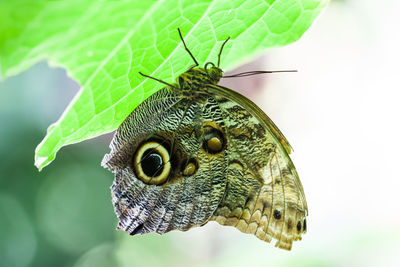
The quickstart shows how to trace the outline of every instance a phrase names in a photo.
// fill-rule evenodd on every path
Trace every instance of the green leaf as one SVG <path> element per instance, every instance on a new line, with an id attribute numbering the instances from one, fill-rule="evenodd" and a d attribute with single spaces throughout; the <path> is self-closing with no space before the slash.
<path id="1" fill-rule="evenodd" d="M 140 71 L 168 82 L 173 82 L 175 77 L 186 70 L 193 63 L 183 48 L 176 29 L 180 28 L 191 51 L 199 62 L 216 61 L 219 46 L 229 35 L 232 39 L 227 45 L 222 56 L 222 68 L 227 69 L 237 65 L 267 48 L 286 45 L 299 39 L 326 5 L 328 0 L 217 0 L 211 1 L 173 0 L 145 1 L 141 0 L 108 2 L 71 0 L 62 2 L 52 1 L 13 1 L 0 3 L 0 77 L 4 78 L 19 73 L 41 60 L 47 60 L 52 64 L 66 68 L 70 76 L 81 84 L 82 88 L 67 108 L 58 121 L 49 127 L 46 136 L 36 149 L 35 165 L 40 169 L 51 162 L 59 149 L 63 146 L 97 136 L 115 130 L 138 104 L 163 86 L 158 83 L 142 77 L 137 73 Z"/>

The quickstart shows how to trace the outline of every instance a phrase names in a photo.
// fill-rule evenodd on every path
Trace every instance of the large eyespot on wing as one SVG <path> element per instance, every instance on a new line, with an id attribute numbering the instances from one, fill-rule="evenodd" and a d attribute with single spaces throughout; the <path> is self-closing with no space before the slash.
<path id="1" fill-rule="evenodd" d="M 166 181 L 169 176 L 171 172 L 171 157 L 170 152 L 162 145 L 164 144 L 154 141 L 147 141 L 139 146 L 133 158 L 133 166 L 137 177 L 145 183 L 150 184 L 160 184 Z"/>
<path id="2" fill-rule="evenodd" d="M 262 110 L 245 97 L 227 88 L 216 86 L 209 86 L 209 91 L 215 98 L 224 114 L 227 133 L 228 155 L 228 163 L 227 174 L 228 180 L 227 191 L 223 200 L 212 218 L 223 225 L 231 225 L 246 233 L 254 234 L 259 238 L 268 242 L 275 238 L 277 247 L 290 250 L 293 242 L 301 239 L 301 234 L 306 231 L 306 217 L 308 213 L 307 206 L 302 186 L 295 168 L 289 156 L 290 146 L 279 130 Z"/>

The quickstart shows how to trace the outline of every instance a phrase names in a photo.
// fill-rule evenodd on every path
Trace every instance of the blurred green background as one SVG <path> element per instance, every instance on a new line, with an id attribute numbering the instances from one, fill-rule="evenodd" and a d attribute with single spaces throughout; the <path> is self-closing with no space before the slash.
<path id="1" fill-rule="evenodd" d="M 79 87 L 67 77 L 64 70 L 51 68 L 45 63 L 40 63 L 18 76 L 10 78 L 0 84 L 0 120 L 4 126 L 0 128 L 1 146 L 0 177 L 0 266 L 141 266 L 146 262 L 153 266 L 176 261 L 173 242 L 167 237 L 159 238 L 155 235 L 132 238 L 115 230 L 116 219 L 111 202 L 110 187 L 114 176 L 100 166 L 101 159 L 107 151 L 111 135 L 65 148 L 58 156 L 57 162 L 40 172 L 33 166 L 33 153 L 35 147 L 40 141 L 49 122 L 56 120 Z M 187 260 L 183 256 L 182 263 Z"/>
<path id="2" fill-rule="evenodd" d="M 400 41 L 395 13 L 400 7 L 397 1 L 348 0 L 333 2 L 300 41 L 290 46 L 274 50 L 245 66 L 241 67 L 240 71 L 259 69 L 298 69 L 300 73 L 247 78 L 224 81 L 225 85 L 244 93 L 258 104 L 277 124 L 295 149 L 293 159 L 300 174 L 310 209 L 308 232 L 300 242 L 295 242 L 292 252 L 281 251 L 235 229 L 210 223 L 203 227 L 184 232 L 172 232 L 161 236 L 154 234 L 132 237 L 115 229 L 116 225 L 109 188 L 114 176 L 99 165 L 103 156 L 108 150 L 111 134 L 61 149 L 55 162 L 39 173 L 33 164 L 34 149 L 44 136 L 48 125 L 57 120 L 79 88 L 62 69 L 49 67 L 44 61 L 21 74 L 0 83 L 0 267 L 27 266 L 198 266 L 400 266 L 398 258 L 400 231 L 398 155 L 400 130 L 398 122 L 400 92 L 398 88 L 398 65 Z"/>

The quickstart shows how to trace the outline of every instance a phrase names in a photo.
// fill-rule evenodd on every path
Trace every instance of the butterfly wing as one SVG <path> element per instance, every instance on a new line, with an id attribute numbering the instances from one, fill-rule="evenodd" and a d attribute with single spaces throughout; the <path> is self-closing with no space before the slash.
<path id="1" fill-rule="evenodd" d="M 253 234 L 261 239 L 269 242 L 273 239 L 277 240 L 276 246 L 290 251 L 293 241 L 301 239 L 301 234 L 306 231 L 306 218 L 308 211 L 303 189 L 295 168 L 289 156 L 290 146 L 286 139 L 268 116 L 252 102 L 243 96 L 225 87 L 210 85 L 207 89 L 219 106 L 223 117 L 227 135 L 228 162 L 226 175 L 228 182 L 225 196 L 212 218 L 220 224 L 234 226 L 243 232 Z"/>
<path id="2" fill-rule="evenodd" d="M 251 101 L 229 89 L 217 86 L 208 86 L 185 96 L 180 92 L 164 88 L 154 94 L 137 107 L 118 129 L 110 146 L 111 152 L 104 157 L 102 164 L 115 174 L 115 179 L 111 188 L 114 207 L 119 220 L 118 227 L 132 235 L 156 232 L 161 234 L 175 229 L 184 230 L 204 224 L 212 219 L 223 225 L 231 225 L 246 233 L 251 233 L 263 240 L 269 241 L 273 238 L 277 240 L 276 246 L 290 250 L 293 241 L 301 238 L 301 233 L 305 232 L 305 218 L 307 214 L 307 208 L 302 187 L 295 169 L 288 155 L 290 147 L 286 140 L 269 118 Z M 146 181 L 140 179 L 133 160 L 145 142 L 157 142 L 168 151 L 172 168 L 166 180 L 160 183 L 153 183 L 151 179 Z M 184 169 L 192 163 L 194 168 Z"/>

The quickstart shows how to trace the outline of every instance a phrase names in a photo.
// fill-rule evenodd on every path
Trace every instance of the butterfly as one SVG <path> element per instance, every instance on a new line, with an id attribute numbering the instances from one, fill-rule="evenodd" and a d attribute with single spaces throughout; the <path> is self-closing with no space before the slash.
<path id="1" fill-rule="evenodd" d="M 272 121 L 263 111 L 247 98 L 232 90 L 218 85 L 220 78 L 245 76 L 269 72 L 265 71 L 246 72 L 230 76 L 223 76 L 223 72 L 220 68 L 220 59 L 224 46 L 229 38 L 222 45 L 219 52 L 217 65 L 209 61 L 201 68 L 188 48 L 178 28 L 183 45 L 195 64 L 176 78 L 176 83 L 170 84 L 155 78 L 139 73 L 144 77 L 156 80 L 166 85 L 143 102 L 127 117 L 117 130 L 110 144 L 111 152 L 103 157 L 102 165 L 114 173 L 115 178 L 111 188 L 113 205 L 119 221 L 117 228 L 133 235 L 153 232 L 161 234 L 177 229 L 183 231 L 215 221 L 222 225 L 233 226 L 245 233 L 253 234 L 260 239 L 269 242 L 274 239 L 277 247 L 290 250 L 294 241 L 301 239 L 301 235 L 306 232 L 306 217 L 308 213 L 304 191 L 295 168 L 289 156 L 291 147 L 286 139 Z"/>

